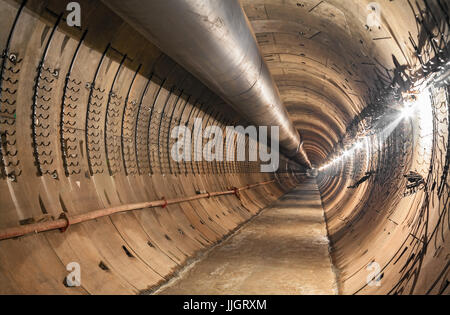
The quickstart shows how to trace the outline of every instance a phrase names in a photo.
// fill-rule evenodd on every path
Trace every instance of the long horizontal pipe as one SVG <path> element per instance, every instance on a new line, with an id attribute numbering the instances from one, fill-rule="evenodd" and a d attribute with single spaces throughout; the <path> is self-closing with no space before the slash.
<path id="1" fill-rule="evenodd" d="M 0 241 L 3 240 L 19 237 L 32 233 L 37 233 L 61 229 L 65 229 L 72 225 L 78 224 L 84 222 L 89 221 L 119 213 L 142 209 L 160 207 L 165 207 L 169 205 L 182 203 L 202 199 L 228 195 L 238 195 L 238 192 L 269 184 L 276 182 L 272 180 L 226 191 L 198 194 L 193 196 L 170 199 L 163 199 L 154 201 L 123 205 L 115 207 L 108 208 L 91 211 L 80 215 L 70 216 L 65 213 L 62 218 L 51 221 L 32 224 L 0 230 Z"/>
<path id="2" fill-rule="evenodd" d="M 261 126 L 280 126 L 280 146 L 283 153 L 309 169 L 311 164 L 303 147 L 303 143 L 281 100 L 278 89 L 262 56 L 254 34 L 245 13 L 237 0 L 152 0 L 148 1 L 136 0 L 104 0 L 102 1 L 144 36 L 155 44 L 164 52 L 193 74 L 212 90 L 218 94 L 249 122 Z"/>

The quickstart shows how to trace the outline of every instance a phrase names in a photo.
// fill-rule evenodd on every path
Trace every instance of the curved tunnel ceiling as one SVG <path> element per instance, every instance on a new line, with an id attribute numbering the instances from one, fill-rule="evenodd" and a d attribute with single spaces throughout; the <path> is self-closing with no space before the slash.
<path id="1" fill-rule="evenodd" d="M 405 3 L 399 1 L 383 4 L 383 17 L 385 23 L 381 29 L 366 30 L 365 26 L 369 13 L 368 9 L 369 1 L 242 1 L 243 7 L 252 25 L 262 52 L 278 85 L 283 99 L 294 120 L 296 116 L 295 112 L 302 109 L 307 110 L 321 106 L 321 113 L 307 118 L 313 121 L 338 120 L 341 129 L 331 128 L 329 138 L 336 145 L 336 136 L 343 137 L 346 127 L 367 103 L 370 89 L 376 91 L 377 87 L 375 83 L 377 70 L 387 76 L 394 68 L 392 55 L 402 64 L 406 63 L 405 56 L 409 59 L 413 59 L 413 53 L 406 44 L 408 40 L 408 31 L 414 31 L 414 19 L 411 19 L 411 13 L 403 9 Z M 296 127 L 302 131 L 302 121 L 297 120 Z M 395 12 L 395 19 L 388 16 Z M 314 143 L 316 139 L 307 139 Z"/>
<path id="2" fill-rule="evenodd" d="M 282 155 L 278 173 L 260 173 L 261 162 L 202 162 L 174 163 L 169 159 L 170 131 L 177 124 L 194 127 L 194 118 L 202 117 L 204 127 L 246 124 L 248 120 L 202 83 L 201 78 L 189 73 L 100 1 L 79 1 L 83 10 L 82 27 L 66 26 L 67 13 L 64 1 L 30 1 L 0 0 L 1 16 L 0 47 L 3 52 L 1 68 L 1 190 L 0 235 L 40 224 L 66 224 L 67 232 L 53 231 L 0 240 L 0 293 L 149 293 L 168 280 L 199 252 L 211 247 L 305 179 L 297 164 Z M 441 0 L 416 1 L 304 0 L 240 0 L 289 117 L 303 139 L 303 148 L 314 167 L 319 169 L 317 180 L 324 208 L 334 270 L 341 294 L 449 294 L 449 176 L 450 153 L 449 120 L 449 4 Z M 87 267 L 93 276 L 79 290 L 61 284 L 66 265 L 74 255 Z M 88 216 L 131 206 L 132 213 L 106 215 L 70 227 L 70 216 Z M 374 262 L 380 266 L 377 276 L 385 282 L 381 287 L 368 285 L 366 268 Z M 368 17 L 376 9 L 381 9 L 381 27 L 368 26 Z M 411 102 L 417 113 L 399 120 L 399 111 Z M 188 202 L 169 204 L 172 199 L 196 195 Z M 19 276 L 18 269 L 28 268 L 30 277 Z M 106 288 L 98 284 L 106 281 L 111 285 Z M 211 198 L 211 192 L 220 192 L 217 198 Z M 152 211 L 134 211 L 145 207 Z"/>

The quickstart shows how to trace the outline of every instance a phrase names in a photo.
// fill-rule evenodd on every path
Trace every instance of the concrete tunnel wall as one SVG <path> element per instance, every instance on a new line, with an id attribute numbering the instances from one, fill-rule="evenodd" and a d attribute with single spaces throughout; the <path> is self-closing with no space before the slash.
<path id="1" fill-rule="evenodd" d="M 20 13 L 20 2 L 1 1 L 2 29 L 1 35 L 2 52 L 7 42 L 17 61 L 8 56 L 3 67 L 1 124 L 3 151 L 0 227 L 5 228 L 58 218 L 61 213 L 72 215 L 116 205 L 194 195 L 198 192 L 222 191 L 276 178 L 273 174 L 259 174 L 259 163 L 234 162 L 216 163 L 203 162 L 175 163 L 168 156 L 168 133 L 174 126 L 185 123 L 192 127 L 194 117 L 203 118 L 204 126 L 218 124 L 239 125 L 238 116 L 225 109 L 223 102 L 201 84 L 152 45 L 137 35 L 115 15 L 99 3 L 85 1 L 83 22 L 89 30 L 84 38 L 82 30 L 73 30 L 62 21 L 56 26 L 57 12 L 64 10 L 58 0 L 50 4 L 31 0 Z M 225 196 L 108 217 L 70 227 L 65 233 L 56 231 L 0 242 L 0 293 L 138 293 L 152 288 L 167 279 L 198 252 L 216 243 L 295 185 L 295 181 L 281 174 L 275 183 L 240 193 L 240 200 L 235 196 Z M 83 273 L 82 287 L 68 289 L 63 282 L 67 274 L 66 267 L 71 262 L 79 262 Z"/>
<path id="2" fill-rule="evenodd" d="M 402 96 L 422 84 L 423 78 L 448 61 L 448 27 L 449 6 L 445 1 L 375 1 L 379 8 L 373 9 L 373 1 L 321 1 L 246 0 L 241 1 L 288 110 L 305 140 L 305 148 L 313 165 L 319 167 L 337 157 L 370 132 L 367 144 L 350 157 L 321 172 L 318 181 L 326 214 L 332 257 L 339 280 L 340 292 L 346 294 L 448 294 L 449 270 L 448 220 L 449 186 L 448 170 L 450 161 L 449 144 L 449 102 L 448 81 L 442 85 L 429 84 L 429 106 L 419 110 L 418 118 L 402 122 L 389 137 L 384 136 L 379 121 L 393 122 Z M 418 172 L 426 180 L 426 188 L 413 195 L 404 197 L 407 182 L 403 175 L 412 170 Z M 372 261 L 380 266 L 381 287 L 367 285 L 367 277 L 376 269 L 366 269 Z M 377 173 L 355 190 L 346 189 L 365 175 L 367 171 Z M 375 12 L 381 13 L 379 27 L 368 24 L 367 16 Z"/>
<path id="3" fill-rule="evenodd" d="M 448 206 L 449 198 L 448 173 L 449 157 L 448 142 L 449 138 L 448 123 L 448 88 L 433 89 L 434 97 L 432 102 L 434 134 L 427 130 L 425 135 L 417 121 L 404 122 L 384 141 L 380 141 L 380 136 L 374 136 L 368 144 L 358 152 L 356 159 L 344 162 L 330 171 L 330 176 L 321 175 L 319 179 L 333 251 L 333 260 L 339 273 L 341 292 L 349 294 L 410 294 L 414 293 L 431 294 L 448 294 Z M 415 194 L 405 196 L 407 181 L 404 177 L 412 169 L 424 177 L 426 183 L 424 189 Z M 366 267 L 372 262 L 379 264 L 384 285 L 378 288 L 368 286 L 366 280 L 368 273 Z M 354 190 L 346 189 L 363 176 L 366 171 L 375 171 L 375 176 Z"/>
<path id="4" fill-rule="evenodd" d="M 64 233 L 53 231 L 0 242 L 0 293 L 62 293 L 67 294 L 146 293 L 168 279 L 198 253 L 218 242 L 297 184 L 299 179 L 290 170 L 296 168 L 283 158 L 279 174 L 259 174 L 259 163 L 209 162 L 175 163 L 169 159 L 169 133 L 174 126 L 185 123 L 192 127 L 194 117 L 204 117 L 204 124 L 238 125 L 246 123 L 217 96 L 98 1 L 79 1 L 83 9 L 82 29 L 66 26 L 65 2 L 29 0 L 22 10 L 20 1 L 0 0 L 0 49 L 9 52 L 2 60 L 0 131 L 2 141 L 0 229 L 51 220 L 65 213 L 72 215 L 123 204 L 193 195 L 199 192 L 225 190 L 274 179 L 275 183 L 243 191 L 238 198 L 232 195 L 119 214 L 72 226 Z M 431 89 L 434 136 L 431 141 L 420 132 L 420 121 L 403 122 L 385 142 L 373 134 L 369 144 L 354 158 L 320 174 L 318 180 L 326 213 L 333 260 L 339 277 L 340 291 L 345 294 L 448 293 L 448 233 L 449 97 L 448 86 Z M 364 108 L 378 108 L 376 99 L 386 85 L 397 85 L 405 67 L 413 74 L 419 72 L 420 64 L 409 44 L 409 35 L 426 46 L 412 12 L 403 9 L 407 1 L 379 1 L 390 9 L 383 16 L 383 29 L 369 31 L 364 28 L 367 1 L 284 1 L 242 0 L 242 4 L 289 113 L 304 137 L 306 150 L 313 164 L 320 166 L 331 155 L 351 143 L 353 138 L 370 126 L 374 114 Z M 405 180 L 402 175 L 414 169 L 427 179 L 427 188 L 403 199 Z M 80 262 L 83 274 L 82 287 L 74 288 L 65 287 L 66 264 Z M 382 267 L 383 286 L 367 286 L 367 265 L 374 260 Z M 356 190 L 345 189 L 370 170 L 376 170 L 376 175 Z M 394 44 L 379 39 L 388 36 L 396 40 Z M 356 9 L 349 11 L 344 8 L 350 3 Z"/>

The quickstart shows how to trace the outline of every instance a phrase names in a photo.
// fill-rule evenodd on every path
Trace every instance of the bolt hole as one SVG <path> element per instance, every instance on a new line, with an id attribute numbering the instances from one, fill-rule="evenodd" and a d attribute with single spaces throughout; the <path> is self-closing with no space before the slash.
<path id="1" fill-rule="evenodd" d="M 134 257 L 130 251 L 125 247 L 127 246 L 122 246 L 122 248 L 127 256 L 130 258 L 134 258 Z"/>
<path id="2" fill-rule="evenodd" d="M 109 271 L 110 270 L 103 261 L 101 261 L 98 266 L 99 266 L 99 268 L 105 271 Z"/>

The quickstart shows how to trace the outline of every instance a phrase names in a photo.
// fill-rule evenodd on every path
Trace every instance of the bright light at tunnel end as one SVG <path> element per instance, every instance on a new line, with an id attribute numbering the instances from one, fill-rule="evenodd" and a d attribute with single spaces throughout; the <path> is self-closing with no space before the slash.
<path id="1" fill-rule="evenodd" d="M 394 121 L 380 133 L 385 133 L 388 129 L 391 132 L 399 125 L 401 121 L 409 119 L 416 119 L 419 121 L 421 132 L 425 134 L 430 134 L 433 130 L 431 102 L 430 94 L 428 88 L 423 87 L 418 90 L 403 94 L 403 98 L 404 100 L 396 120 Z M 350 149 L 343 152 L 329 162 L 319 167 L 318 170 L 323 171 L 333 166 L 347 158 L 352 157 L 355 152 L 363 148 L 365 143 L 369 145 L 370 137 L 365 137 L 360 139 L 354 144 L 352 145 Z"/>

